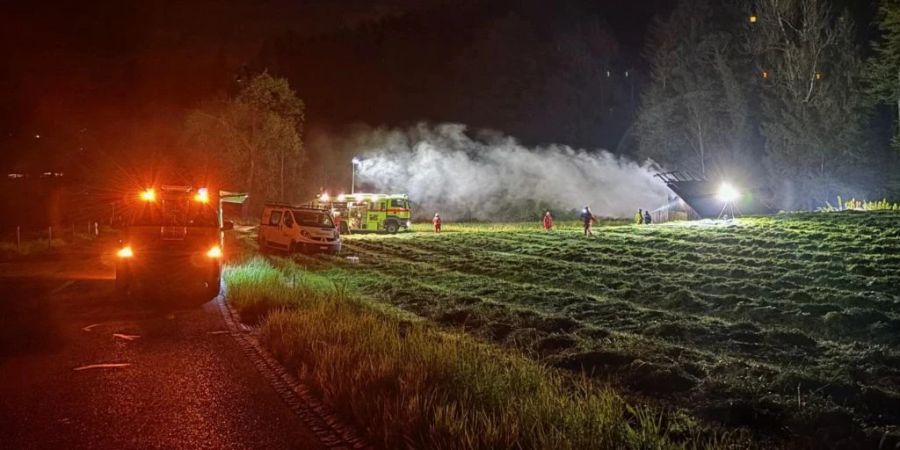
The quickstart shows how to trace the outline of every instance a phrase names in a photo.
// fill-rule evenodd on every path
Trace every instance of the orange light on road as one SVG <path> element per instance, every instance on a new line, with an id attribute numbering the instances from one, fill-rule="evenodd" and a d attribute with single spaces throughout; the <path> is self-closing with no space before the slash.
<path id="1" fill-rule="evenodd" d="M 211 258 L 221 258 L 223 255 L 222 249 L 217 245 L 214 245 L 206 254 L 207 256 Z"/>
<path id="2" fill-rule="evenodd" d="M 151 188 L 149 188 L 140 193 L 140 198 L 145 201 L 150 202 L 151 202 L 155 201 L 156 197 L 155 190 Z"/>
<path id="3" fill-rule="evenodd" d="M 209 194 L 207 188 L 199 188 L 194 198 L 197 201 L 201 203 L 208 203 L 209 201 Z"/>
<path id="4" fill-rule="evenodd" d="M 133 252 L 130 246 L 126 246 L 117 251 L 117 256 L 121 258 L 129 258 L 133 257 Z"/>

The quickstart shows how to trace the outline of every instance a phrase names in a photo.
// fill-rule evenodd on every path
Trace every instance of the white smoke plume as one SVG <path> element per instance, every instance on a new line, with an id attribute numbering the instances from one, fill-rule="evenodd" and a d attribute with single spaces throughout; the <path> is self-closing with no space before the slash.
<path id="1" fill-rule="evenodd" d="M 407 193 L 419 209 L 419 217 L 439 212 L 447 219 L 503 220 L 502 212 L 509 212 L 512 205 L 541 205 L 580 211 L 583 206 L 589 205 L 595 215 L 610 217 L 630 217 L 640 208 L 653 209 L 665 203 L 668 191 L 664 184 L 654 177 L 650 162 L 640 164 L 602 150 L 589 152 L 560 145 L 526 148 L 509 137 L 486 131 L 477 132 L 477 138 L 468 137 L 465 125 L 447 124 L 432 126 L 421 124 L 405 130 L 368 129 L 357 133 L 345 142 L 346 149 L 362 159 L 357 169 L 357 185 L 372 188 L 377 192 Z"/>

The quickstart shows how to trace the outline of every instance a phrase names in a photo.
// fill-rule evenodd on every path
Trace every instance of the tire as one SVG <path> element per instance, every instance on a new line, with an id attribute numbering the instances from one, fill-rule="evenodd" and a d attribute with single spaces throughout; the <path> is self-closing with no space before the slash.
<path id="1" fill-rule="evenodd" d="M 220 278 L 216 278 L 208 281 L 204 291 L 205 300 L 208 301 L 218 296 L 220 289 Z"/>
<path id="2" fill-rule="evenodd" d="M 386 231 L 391 234 L 396 234 L 399 230 L 399 224 L 395 221 L 389 221 L 385 226 Z"/>

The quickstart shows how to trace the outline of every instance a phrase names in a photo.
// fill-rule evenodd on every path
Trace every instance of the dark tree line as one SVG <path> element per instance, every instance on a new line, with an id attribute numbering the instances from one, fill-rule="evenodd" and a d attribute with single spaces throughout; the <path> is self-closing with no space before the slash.
<path id="1" fill-rule="evenodd" d="M 891 59 L 900 33 L 891 36 L 890 27 L 897 30 L 897 1 L 886 2 L 882 7 L 883 42 L 875 44 L 876 55 L 863 65 L 863 48 L 857 44 L 856 30 L 851 15 L 832 7 L 828 0 L 681 0 L 672 13 L 657 20 L 649 38 L 646 55 L 651 66 L 650 80 L 642 95 L 641 108 L 637 118 L 638 153 L 671 168 L 686 170 L 712 178 L 743 178 L 747 184 L 767 184 L 773 187 L 783 208 L 810 207 L 834 200 L 837 195 L 875 196 L 888 194 L 885 187 L 897 165 L 897 153 L 886 152 L 884 141 L 878 137 L 876 101 L 895 102 L 900 98 L 900 59 Z"/>

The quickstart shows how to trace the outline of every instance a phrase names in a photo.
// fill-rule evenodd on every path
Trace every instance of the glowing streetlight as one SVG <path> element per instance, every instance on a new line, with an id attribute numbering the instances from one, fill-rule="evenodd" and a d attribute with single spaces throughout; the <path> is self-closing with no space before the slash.
<path id="1" fill-rule="evenodd" d="M 736 201 L 739 200 L 741 194 L 736 188 L 729 183 L 723 182 L 720 186 L 717 195 L 717 199 L 723 203 L 722 213 L 721 211 L 719 218 L 724 217 L 726 220 L 730 218 L 726 213 L 726 210 L 730 211 L 730 216 L 731 220 L 735 218 L 734 210 Z"/>
<path id="2" fill-rule="evenodd" d="M 738 199 L 740 195 L 739 191 L 730 184 L 728 183 L 722 183 L 719 188 L 717 195 L 717 198 L 721 201 L 725 203 L 731 203 Z"/>
<path id="3" fill-rule="evenodd" d="M 351 194 L 355 193 L 355 173 L 357 165 L 361 164 L 361 160 L 357 157 L 353 157 L 351 162 L 352 162 L 351 188 Z"/>

